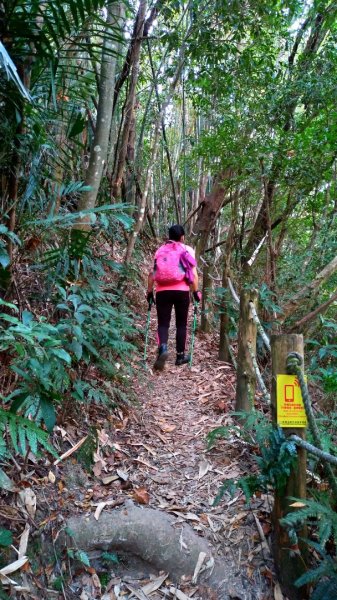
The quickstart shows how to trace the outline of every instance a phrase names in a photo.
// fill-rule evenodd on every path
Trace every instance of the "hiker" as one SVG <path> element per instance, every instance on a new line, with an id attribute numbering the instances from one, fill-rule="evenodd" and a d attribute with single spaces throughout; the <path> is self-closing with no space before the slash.
<path id="1" fill-rule="evenodd" d="M 149 273 L 148 279 L 147 298 L 149 305 L 156 303 L 158 323 L 158 355 L 154 365 L 155 370 L 163 370 L 168 356 L 168 335 L 172 309 L 174 305 L 176 320 L 176 360 L 175 365 L 180 366 L 189 362 L 190 356 L 185 354 L 185 348 L 187 333 L 187 321 L 191 290 L 195 302 L 199 303 L 202 295 L 198 289 L 198 276 L 196 268 L 195 253 L 192 248 L 184 244 L 185 231 L 181 225 L 176 224 L 169 228 L 169 240 L 155 252 L 153 272 Z M 156 288 L 156 298 L 153 291 L 154 284 Z"/>

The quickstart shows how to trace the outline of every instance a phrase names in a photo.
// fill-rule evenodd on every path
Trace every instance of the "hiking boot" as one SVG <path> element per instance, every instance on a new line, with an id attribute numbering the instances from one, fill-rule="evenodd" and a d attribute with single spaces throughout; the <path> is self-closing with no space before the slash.
<path id="1" fill-rule="evenodd" d="M 167 361 L 168 355 L 167 344 L 161 344 L 159 347 L 158 351 L 158 355 L 156 360 L 154 364 L 154 369 L 159 370 L 163 370 L 165 365 L 166 359 Z"/>
<path id="2" fill-rule="evenodd" d="M 186 355 L 183 351 L 182 353 L 177 353 L 177 355 L 175 365 L 178 366 L 185 364 L 188 364 L 190 361 L 190 355 Z"/>

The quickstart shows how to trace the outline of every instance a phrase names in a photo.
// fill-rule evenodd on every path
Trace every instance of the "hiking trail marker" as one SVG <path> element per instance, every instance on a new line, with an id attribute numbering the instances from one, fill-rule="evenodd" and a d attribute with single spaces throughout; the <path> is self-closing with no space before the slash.
<path id="1" fill-rule="evenodd" d="M 307 419 L 302 397 L 300 386 L 297 377 L 293 375 L 277 374 L 277 423 L 280 427 L 287 428 L 307 428 Z"/>

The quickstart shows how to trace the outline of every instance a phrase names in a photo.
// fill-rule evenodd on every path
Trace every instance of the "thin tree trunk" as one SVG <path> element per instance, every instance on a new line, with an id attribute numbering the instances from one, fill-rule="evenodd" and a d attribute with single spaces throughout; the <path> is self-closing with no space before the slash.
<path id="1" fill-rule="evenodd" d="M 165 0 L 158 0 L 151 10 L 150 14 L 143 27 L 142 36 L 137 34 L 138 28 L 138 17 L 136 19 L 130 44 L 121 72 L 117 79 L 114 91 L 113 113 L 114 112 L 120 92 L 129 75 L 131 66 L 133 63 L 133 54 L 135 45 L 138 41 L 142 41 L 141 37 L 147 38 L 150 30 L 155 19 L 157 17 L 161 7 L 165 4 Z"/>
<path id="2" fill-rule="evenodd" d="M 91 149 L 88 168 L 85 180 L 85 185 L 90 186 L 90 190 L 84 193 L 79 200 L 78 208 L 79 212 L 86 209 L 91 209 L 95 207 L 104 167 L 106 163 L 112 114 L 113 98 L 115 79 L 117 42 L 112 40 L 110 36 L 111 25 L 117 25 L 120 30 L 122 29 L 122 21 L 124 14 L 124 2 L 113 2 L 108 5 L 108 10 L 106 24 L 106 28 L 102 53 L 99 94 L 96 125 L 95 132 Z M 89 221 L 88 217 L 81 218 L 75 228 L 87 229 Z"/>
<path id="3" fill-rule="evenodd" d="M 177 222 L 180 223 L 180 218 L 179 213 L 177 196 L 172 165 L 172 162 L 167 140 L 165 124 L 163 115 L 161 124 L 164 146 L 167 159 L 168 166 L 171 184 L 174 203 L 176 214 Z M 148 39 L 147 41 L 148 51 L 151 69 L 154 87 L 157 101 L 158 109 L 160 112 L 161 107 L 156 76 L 152 56 L 151 49 Z"/>
<path id="4" fill-rule="evenodd" d="M 205 333 L 208 333 L 210 330 L 210 322 L 208 312 L 210 289 L 212 285 L 212 280 L 210 276 L 211 267 L 209 262 L 205 260 L 203 264 L 202 290 L 202 306 L 201 317 L 200 330 Z"/>
<path id="5" fill-rule="evenodd" d="M 333 302 L 337 300 L 337 291 L 325 302 L 309 313 L 302 318 L 293 325 L 289 331 L 294 332 L 301 330 L 319 314 L 321 314 L 326 311 Z"/>
<path id="6" fill-rule="evenodd" d="M 130 81 L 125 108 L 124 124 L 121 136 L 120 148 L 119 153 L 112 191 L 112 195 L 116 199 L 120 198 L 120 193 L 126 158 L 128 142 L 134 113 L 136 90 L 139 74 L 139 67 L 141 46 L 144 28 L 144 23 L 147 4 L 147 0 L 141 0 L 139 6 L 137 17 L 137 27 L 135 27 L 135 34 L 136 38 L 134 42 L 132 57 L 132 63 Z"/>
<path id="7" fill-rule="evenodd" d="M 134 205 L 135 203 L 135 192 L 136 194 L 135 177 L 134 169 L 135 153 L 136 129 L 136 122 L 135 111 L 134 109 L 130 128 L 129 137 L 127 148 L 126 162 L 128 166 L 126 178 L 126 200 L 127 204 Z"/>
<path id="8" fill-rule="evenodd" d="M 287 108 L 283 121 L 280 125 L 282 129 L 280 140 L 274 156 L 269 178 L 266 180 L 263 200 L 247 242 L 246 246 L 242 255 L 242 264 L 246 272 L 250 271 L 248 262 L 261 240 L 266 234 L 268 230 L 268 215 L 271 214 L 277 181 L 279 175 L 282 169 L 284 163 L 286 134 L 290 131 L 293 117 L 302 92 L 300 91 L 288 99 Z M 305 26 L 313 21 L 313 26 L 305 47 L 298 61 L 301 67 L 299 70 L 299 76 L 293 78 L 292 87 L 297 81 L 298 77 L 302 77 L 302 73 L 309 68 L 311 62 L 316 55 L 319 48 L 323 41 L 326 34 L 326 23 L 331 17 L 330 11 L 327 11 L 323 14 L 318 13 L 315 18 L 306 22 Z M 290 76 L 292 76 L 292 69 L 294 60 L 302 34 L 294 45 L 291 55 L 289 58 Z M 332 4 L 331 13 L 336 14 L 336 9 Z"/>
<path id="9" fill-rule="evenodd" d="M 178 63 L 174 77 L 170 85 L 168 93 L 165 100 L 162 105 L 161 109 L 158 114 L 154 127 L 154 136 L 151 155 L 147 169 L 146 179 L 137 220 L 129 240 L 125 258 L 125 263 L 128 264 L 131 259 L 137 237 L 143 226 L 149 190 L 153 168 L 157 158 L 159 141 L 159 134 L 163 117 L 170 102 L 179 79 L 185 60 L 185 42 L 181 48 Z"/>
<path id="10" fill-rule="evenodd" d="M 323 284 L 329 278 L 335 273 L 337 272 L 337 256 L 329 262 L 330 263 L 323 268 L 310 283 L 305 286 L 300 290 L 286 303 L 282 307 L 282 313 L 279 317 L 279 321 L 282 323 L 294 313 L 302 304 L 304 300 L 312 297 Z"/>
<path id="11" fill-rule="evenodd" d="M 236 210 L 238 198 L 238 191 L 236 191 L 233 204 L 232 218 L 227 237 L 224 255 L 222 281 L 222 285 L 223 293 L 221 305 L 220 326 L 219 353 L 219 359 L 230 363 L 231 359 L 229 349 L 229 319 L 227 302 L 228 298 L 227 289 L 228 291 L 228 277 L 230 277 L 231 251 L 233 247 L 236 223 Z"/>

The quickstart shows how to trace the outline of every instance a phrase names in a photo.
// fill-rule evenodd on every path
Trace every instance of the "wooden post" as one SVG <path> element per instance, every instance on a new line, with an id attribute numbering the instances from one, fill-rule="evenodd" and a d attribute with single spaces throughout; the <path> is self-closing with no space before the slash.
<path id="1" fill-rule="evenodd" d="M 240 313 L 238 339 L 238 358 L 237 375 L 236 398 L 235 411 L 248 411 L 252 410 L 254 403 L 256 383 L 256 376 L 250 353 L 256 354 L 256 346 L 257 328 L 251 313 L 249 303 L 252 301 L 256 308 L 258 295 L 257 290 L 250 290 L 242 289 L 240 296 Z"/>
<path id="2" fill-rule="evenodd" d="M 306 587 L 298 588 L 293 584 L 306 570 L 303 552 L 304 548 L 300 545 L 301 554 L 295 549 L 291 549 L 288 535 L 285 529 L 281 527 L 279 520 L 292 510 L 289 497 L 294 497 L 302 499 L 306 499 L 306 451 L 301 448 L 297 448 L 298 462 L 289 478 L 284 493 L 275 492 L 275 500 L 272 517 L 273 525 L 273 549 L 275 564 L 281 585 L 289 600 L 303 600 L 308 597 Z M 287 374 L 286 363 L 288 354 L 295 351 L 304 356 L 303 336 L 296 334 L 272 335 L 271 340 L 272 368 L 272 384 L 271 397 L 273 422 L 277 423 L 277 374 Z M 287 428 L 283 430 L 287 435 L 294 434 L 305 438 L 305 428 Z M 302 531 L 300 535 L 306 537 L 306 532 Z"/>

